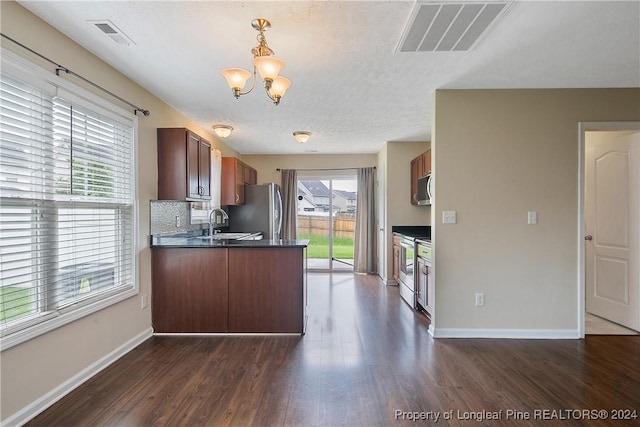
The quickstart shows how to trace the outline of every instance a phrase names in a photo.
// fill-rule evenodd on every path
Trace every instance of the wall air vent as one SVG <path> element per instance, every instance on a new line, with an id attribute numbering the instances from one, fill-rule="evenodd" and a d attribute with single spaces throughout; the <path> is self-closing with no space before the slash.
<path id="1" fill-rule="evenodd" d="M 446 51 L 468 51 L 475 47 L 481 38 L 494 23 L 507 12 L 512 2 L 498 2 L 439 3 L 419 2 L 415 5 L 396 52 L 423 52 Z"/>
<path id="2" fill-rule="evenodd" d="M 135 45 L 135 42 L 109 20 L 91 20 L 87 22 L 94 26 L 117 43 L 123 45 L 127 46 L 131 45 Z"/>

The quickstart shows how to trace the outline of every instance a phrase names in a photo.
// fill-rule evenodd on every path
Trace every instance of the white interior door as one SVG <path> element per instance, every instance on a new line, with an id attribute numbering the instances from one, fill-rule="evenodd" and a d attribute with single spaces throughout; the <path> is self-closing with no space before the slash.
<path id="1" fill-rule="evenodd" d="M 640 159 L 640 132 L 589 132 L 586 139 L 585 192 L 585 224 L 586 228 L 585 245 L 586 307 L 588 312 L 640 331 Z"/>

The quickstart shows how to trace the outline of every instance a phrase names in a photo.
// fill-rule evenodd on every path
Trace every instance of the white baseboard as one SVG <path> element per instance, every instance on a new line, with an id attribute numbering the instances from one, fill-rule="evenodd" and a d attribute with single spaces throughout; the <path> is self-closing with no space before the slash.
<path id="1" fill-rule="evenodd" d="M 149 328 L 105 356 L 33 402 L 7 418 L 1 422 L 3 427 L 20 426 L 32 419 L 62 398 L 133 349 L 147 339 L 153 336 L 153 329 Z"/>
<path id="2" fill-rule="evenodd" d="M 429 333 L 435 338 L 493 338 L 516 339 L 581 339 L 580 332 L 578 329 L 573 330 L 555 329 L 532 330 L 528 329 L 482 329 L 432 328 L 430 324 Z"/>

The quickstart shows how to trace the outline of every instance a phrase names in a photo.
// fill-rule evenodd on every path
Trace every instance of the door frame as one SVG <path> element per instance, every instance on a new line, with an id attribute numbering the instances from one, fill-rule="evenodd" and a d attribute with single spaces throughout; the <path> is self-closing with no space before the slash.
<path id="1" fill-rule="evenodd" d="M 595 131 L 632 131 L 636 130 L 640 131 L 640 121 L 615 121 L 611 122 L 578 122 L 579 138 L 579 154 L 578 177 L 579 181 L 578 194 L 578 272 L 578 311 L 577 316 L 579 331 L 579 338 L 584 339 L 585 335 L 586 284 L 585 265 L 585 247 L 584 243 L 585 225 L 585 157 L 586 145 L 585 136 L 586 132 Z"/>

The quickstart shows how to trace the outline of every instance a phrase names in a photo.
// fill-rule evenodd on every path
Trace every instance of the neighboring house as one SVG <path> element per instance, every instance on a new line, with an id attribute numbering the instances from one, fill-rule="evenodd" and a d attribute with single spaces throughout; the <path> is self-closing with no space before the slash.
<path id="1" fill-rule="evenodd" d="M 315 207 L 314 211 L 329 212 L 330 198 L 329 200 L 330 193 L 329 188 L 319 180 L 298 180 L 298 192 L 301 192 L 306 195 L 311 204 Z"/>
<path id="2" fill-rule="evenodd" d="M 299 191 L 298 194 L 297 209 L 299 213 L 314 212 L 317 208 L 315 204 L 311 200 L 311 196 Z"/>
<path id="3" fill-rule="evenodd" d="M 329 198 L 330 190 L 321 180 L 300 180 L 298 183 L 298 195 L 303 197 L 303 200 L 298 199 L 298 211 L 305 211 L 328 212 L 330 208 L 330 202 Z M 355 212 L 356 204 L 356 193 L 342 190 L 333 190 L 332 203 L 334 212 Z M 299 206 L 302 202 L 303 207 Z"/>
<path id="4" fill-rule="evenodd" d="M 333 202 L 334 206 L 338 206 L 340 208 L 339 211 L 344 212 L 355 212 L 356 208 L 356 192 L 352 192 L 341 190 L 333 190 Z"/>

